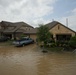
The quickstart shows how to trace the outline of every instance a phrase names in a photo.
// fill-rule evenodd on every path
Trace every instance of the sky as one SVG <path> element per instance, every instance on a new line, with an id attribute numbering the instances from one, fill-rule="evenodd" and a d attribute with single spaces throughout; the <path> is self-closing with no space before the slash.
<path id="1" fill-rule="evenodd" d="M 66 27 L 67 23 L 66 25 L 66 19 L 68 19 L 68 27 L 75 31 L 76 31 L 76 0 L 0 0 L 0 21 L 5 21 L 14 22 L 18 22 L 22 21 L 31 25 L 34 27 L 38 27 L 40 23 L 41 24 L 46 24 L 51 22 L 54 21 L 52 20 L 57 21 L 65 25 Z"/>

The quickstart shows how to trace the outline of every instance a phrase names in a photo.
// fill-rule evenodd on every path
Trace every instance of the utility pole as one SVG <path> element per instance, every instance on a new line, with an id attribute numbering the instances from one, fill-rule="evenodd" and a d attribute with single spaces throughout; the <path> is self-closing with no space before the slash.
<path id="1" fill-rule="evenodd" d="M 66 25 L 68 28 L 68 18 L 66 18 Z"/>

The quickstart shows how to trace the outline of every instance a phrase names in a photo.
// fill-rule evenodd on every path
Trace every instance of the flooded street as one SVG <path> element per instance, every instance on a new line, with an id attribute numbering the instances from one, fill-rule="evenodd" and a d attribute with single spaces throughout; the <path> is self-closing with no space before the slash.
<path id="1" fill-rule="evenodd" d="M 10 47 L 6 46 L 5 47 L 1 46 L 0 47 L 0 75 L 76 75 L 76 54 L 69 52 L 68 54 L 67 52 L 61 53 L 50 52 L 46 53 L 42 53 L 39 47 L 38 47 L 34 44 L 30 45 L 29 45 L 22 47 L 17 47 L 19 48 L 11 46 Z"/>

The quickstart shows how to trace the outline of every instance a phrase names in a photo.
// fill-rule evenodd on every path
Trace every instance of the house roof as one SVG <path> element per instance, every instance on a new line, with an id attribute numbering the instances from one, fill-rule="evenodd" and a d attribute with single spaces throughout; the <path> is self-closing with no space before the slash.
<path id="1" fill-rule="evenodd" d="M 36 34 L 37 33 L 37 29 L 39 28 L 34 28 L 30 30 L 28 30 L 25 32 L 23 33 L 28 34 Z"/>
<path id="2" fill-rule="evenodd" d="M 0 25 L 4 24 L 8 26 L 14 26 L 15 28 L 11 30 L 5 29 L 4 32 L 24 32 L 26 34 L 36 34 L 38 29 L 39 28 L 34 28 L 31 26 L 23 22 L 17 22 L 15 23 L 3 21 L 0 23 Z M 59 24 L 74 32 L 76 33 L 76 32 L 64 25 L 59 22 L 55 21 L 52 22 L 44 25 L 46 26 L 50 29 L 51 29 L 58 24 Z M 19 28 L 22 26 L 24 26 L 28 27 L 28 26 L 33 28 L 30 30 L 26 30 L 26 31 L 22 29 Z M 0 31 L 2 31 L 1 29 Z"/>
<path id="3" fill-rule="evenodd" d="M 69 28 L 59 22 L 55 21 L 52 22 L 44 25 L 46 26 L 50 29 L 49 30 L 51 29 L 58 24 L 62 25 L 63 26 L 72 31 L 76 33 L 76 32 Z M 39 28 L 34 28 L 34 29 L 26 31 L 25 34 L 36 34 L 38 29 Z"/>
<path id="4" fill-rule="evenodd" d="M 1 22 L 2 26 L 8 26 L 14 23 L 11 22 L 3 21 L 2 21 Z"/>
<path id="5" fill-rule="evenodd" d="M 13 22 L 15 23 L 11 22 L 3 21 L 2 22 L 1 21 L 2 25 L 11 26 L 22 26 L 31 27 L 34 28 L 28 24 L 24 22 Z"/>
<path id="6" fill-rule="evenodd" d="M 29 27 L 34 28 L 26 23 L 22 22 L 17 22 L 13 23 L 11 22 L 3 21 L 1 22 L 2 26 L 13 27 L 15 28 L 10 30 L 11 29 L 6 29 L 2 32 L 6 33 L 5 32 L 7 33 L 12 32 L 20 32 L 21 31 L 22 32 L 20 28 L 20 27 L 25 26 L 25 27 Z M 23 29 L 23 31 L 24 31 L 24 30 Z"/>
<path id="7" fill-rule="evenodd" d="M 58 24 L 59 24 L 72 31 L 76 33 L 75 31 L 71 29 L 57 21 L 54 21 L 45 25 L 50 29 L 51 29 Z"/>
<path id="8" fill-rule="evenodd" d="M 51 22 L 47 24 L 44 25 L 47 26 L 50 30 L 52 28 L 60 22 L 54 21 L 52 22 Z"/>

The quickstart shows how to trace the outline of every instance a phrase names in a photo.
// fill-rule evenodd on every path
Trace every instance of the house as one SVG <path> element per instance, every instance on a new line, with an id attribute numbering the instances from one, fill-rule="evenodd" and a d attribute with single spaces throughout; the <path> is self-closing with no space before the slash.
<path id="1" fill-rule="evenodd" d="M 58 41 L 64 40 L 62 41 L 68 40 L 66 41 L 70 40 L 71 35 L 72 36 L 75 36 L 76 32 L 64 25 L 59 22 L 55 21 L 52 22 L 45 25 L 49 28 L 50 33 L 54 34 L 53 35 L 53 37 L 55 41 L 60 40 Z"/>
<path id="2" fill-rule="evenodd" d="M 20 37 L 23 33 L 24 35 L 24 31 L 25 33 L 28 29 L 29 30 L 33 29 L 33 27 L 26 23 L 22 22 L 17 22 L 13 23 L 11 22 L 4 21 L 0 22 L 0 35 L 2 36 L 6 36 L 10 38 L 10 39 L 14 39 Z"/>

